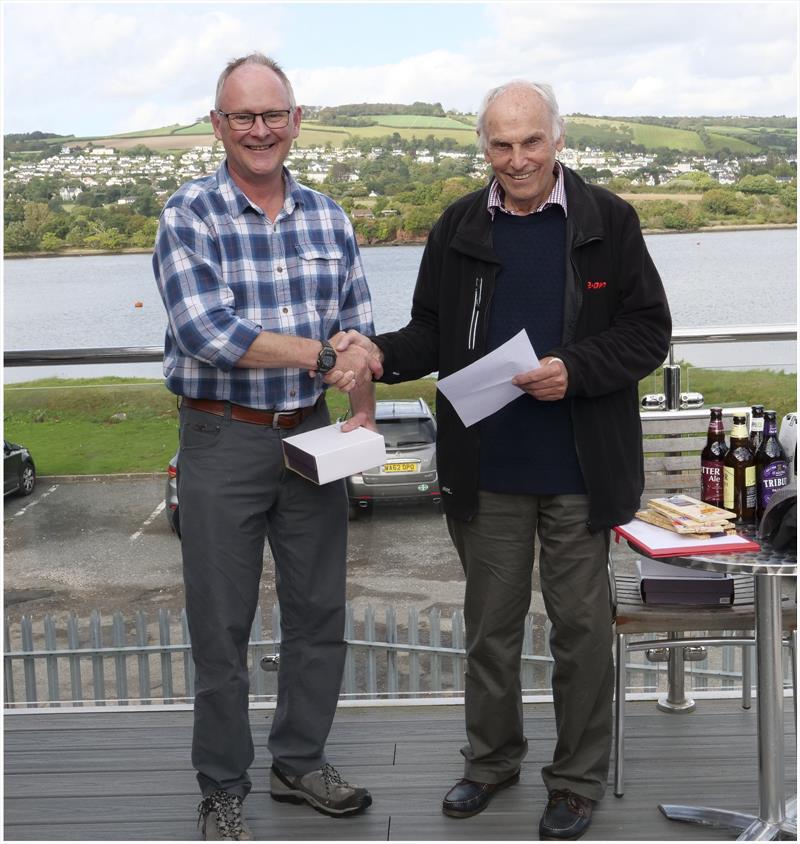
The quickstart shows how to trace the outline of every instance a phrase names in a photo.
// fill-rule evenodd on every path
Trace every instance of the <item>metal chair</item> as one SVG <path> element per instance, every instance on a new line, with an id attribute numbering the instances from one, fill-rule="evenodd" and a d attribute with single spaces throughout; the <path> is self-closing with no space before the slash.
<path id="1" fill-rule="evenodd" d="M 616 615 L 615 662 L 615 747 L 614 794 L 619 797 L 624 794 L 624 738 L 626 683 L 627 674 L 626 655 L 635 651 L 645 651 L 653 662 L 668 662 L 668 692 L 658 701 L 658 708 L 666 712 L 691 712 L 696 704 L 685 695 L 684 674 L 684 660 L 704 659 L 706 646 L 742 646 L 742 707 L 750 709 L 752 678 L 752 653 L 749 646 L 754 645 L 754 581 L 750 575 L 734 575 L 734 605 L 725 607 L 671 606 L 646 605 L 641 601 L 637 576 L 633 575 L 614 575 L 612 567 L 612 590 L 615 596 Z M 797 717 L 797 682 L 796 663 L 797 641 L 797 609 L 794 601 L 784 598 L 783 613 L 784 644 L 790 651 L 795 721 Z M 685 630 L 712 631 L 726 631 L 726 635 L 690 637 L 682 636 Z M 642 634 L 667 634 L 662 639 L 631 639 Z"/>

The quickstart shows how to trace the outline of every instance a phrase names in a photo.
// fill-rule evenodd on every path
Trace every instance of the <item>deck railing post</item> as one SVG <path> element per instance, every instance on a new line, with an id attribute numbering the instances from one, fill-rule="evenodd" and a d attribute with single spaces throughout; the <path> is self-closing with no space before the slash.
<path id="1" fill-rule="evenodd" d="M 435 607 L 431 609 L 429 616 L 430 626 L 430 637 L 431 647 L 435 649 L 441 648 L 441 615 L 439 609 Z M 441 667 L 440 656 L 436 649 L 431 654 L 431 672 L 430 687 L 432 692 L 437 693 L 442 692 Z"/>
<path id="2" fill-rule="evenodd" d="M 68 647 L 72 652 L 69 657 L 71 694 L 73 706 L 83 706 L 83 693 L 80 657 L 74 653 L 80 646 L 80 641 L 77 618 L 74 612 L 71 612 L 68 618 L 67 625 L 67 639 Z"/>
<path id="3" fill-rule="evenodd" d="M 48 689 L 48 706 L 60 707 L 60 698 L 58 668 L 56 628 L 55 623 L 50 614 L 46 614 L 44 620 L 44 628 L 45 648 L 49 652 L 46 658 L 46 666 Z"/>
<path id="4" fill-rule="evenodd" d="M 172 655 L 170 650 L 168 649 L 171 643 L 170 624 L 170 617 L 169 610 L 163 607 L 159 609 L 159 643 L 162 649 L 161 654 L 161 665 L 163 702 L 167 704 L 173 703 L 174 690 L 173 688 Z"/>
<path id="5" fill-rule="evenodd" d="M 6 706 L 12 705 L 16 702 L 15 697 L 13 662 L 10 657 L 4 655 L 4 702 Z M 10 642 L 10 631 L 7 617 L 4 621 L 4 653 L 7 654 L 11 651 Z"/>
<path id="6" fill-rule="evenodd" d="M 367 692 L 368 696 L 373 698 L 377 697 L 377 674 L 376 653 L 374 648 L 370 647 L 367 650 L 366 662 L 367 666 Z M 369 642 L 376 642 L 375 633 L 375 617 L 373 608 L 368 605 L 365 609 L 365 640 Z"/>
<path id="7" fill-rule="evenodd" d="M 117 692 L 117 701 L 122 705 L 128 705 L 129 701 L 127 669 L 128 671 L 128 660 L 125 652 L 120 652 L 115 655 L 115 661 Z M 113 615 L 113 627 L 112 625 L 113 636 L 112 640 L 115 647 L 124 648 L 126 645 L 125 623 L 121 612 L 116 610 Z"/>
<path id="8" fill-rule="evenodd" d="M 137 658 L 138 666 L 140 702 L 147 705 L 152 704 L 152 692 L 150 682 L 150 670 L 149 655 L 145 653 L 139 653 Z M 149 640 L 146 617 L 143 611 L 139 610 L 136 615 L 136 639 L 137 647 L 142 648 L 146 647 Z"/>
<path id="9" fill-rule="evenodd" d="M 414 650 L 410 650 L 408 659 L 409 667 L 409 678 L 408 689 L 410 694 L 418 694 L 420 690 L 420 671 L 419 656 L 418 652 Z M 408 619 L 408 641 L 409 645 L 415 646 L 419 644 L 419 615 L 416 607 L 409 608 Z"/>
<path id="10" fill-rule="evenodd" d="M 105 694 L 104 659 L 101 652 L 103 647 L 102 638 L 102 619 L 98 610 L 93 610 L 90 617 L 90 643 L 93 650 L 91 659 L 92 665 L 92 675 L 95 705 L 102 706 L 106 705 Z"/>
<path id="11" fill-rule="evenodd" d="M 397 658 L 396 650 L 392 648 L 387 648 L 387 694 L 391 697 L 397 697 L 399 685 L 398 681 Z M 398 642 L 397 633 L 396 611 L 393 607 L 388 607 L 385 614 L 386 618 L 385 639 L 386 643 L 390 645 L 394 645 Z"/>
<path id="12" fill-rule="evenodd" d="M 32 657 L 23 657 L 23 670 L 25 685 L 25 700 L 29 706 L 37 706 L 37 700 L 35 659 Z M 32 623 L 30 616 L 24 615 L 21 621 L 21 636 L 22 650 L 26 652 L 30 652 L 34 650 L 33 644 Z"/>

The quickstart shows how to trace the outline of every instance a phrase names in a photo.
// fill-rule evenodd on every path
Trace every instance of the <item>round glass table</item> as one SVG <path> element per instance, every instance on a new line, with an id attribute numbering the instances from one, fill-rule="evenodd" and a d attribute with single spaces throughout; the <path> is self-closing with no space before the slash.
<path id="1" fill-rule="evenodd" d="M 757 721 L 759 777 L 759 812 L 758 816 L 707 807 L 662 804 L 658 807 L 667 818 L 717 827 L 742 830 L 738 840 L 771 840 L 785 836 L 797 837 L 796 812 L 796 797 L 785 801 L 784 769 L 783 704 L 781 605 L 782 577 L 797 577 L 796 547 L 780 552 L 762 538 L 755 537 L 761 550 L 744 553 L 712 553 L 670 557 L 658 557 L 659 561 L 687 568 L 753 575 L 755 580 L 755 628 L 758 696 Z"/>

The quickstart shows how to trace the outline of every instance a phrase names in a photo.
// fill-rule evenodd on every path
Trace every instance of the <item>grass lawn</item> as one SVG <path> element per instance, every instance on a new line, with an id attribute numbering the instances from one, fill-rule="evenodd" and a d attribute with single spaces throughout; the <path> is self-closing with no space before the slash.
<path id="1" fill-rule="evenodd" d="M 4 430 L 6 439 L 24 444 L 32 451 L 39 475 L 94 474 L 164 471 L 178 444 L 177 399 L 157 380 L 108 377 L 100 379 L 48 379 L 6 386 L 4 390 Z M 787 413 L 797 409 L 797 374 L 759 371 L 735 372 L 690 369 L 684 372 L 684 388 L 704 393 L 706 407 L 719 404 L 727 407 L 759 403 L 777 411 L 779 420 Z M 377 399 L 399 399 L 421 397 L 435 409 L 436 383 L 432 377 L 397 385 L 377 385 Z M 328 404 L 333 418 L 343 415 L 348 407 L 347 398 L 336 391 L 328 391 Z M 659 371 L 640 383 L 640 394 L 663 391 L 661 376 Z"/>

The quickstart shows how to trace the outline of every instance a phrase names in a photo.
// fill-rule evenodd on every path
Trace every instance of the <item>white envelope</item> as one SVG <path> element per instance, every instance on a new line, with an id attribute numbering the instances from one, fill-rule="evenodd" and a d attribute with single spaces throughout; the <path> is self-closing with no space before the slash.
<path id="1" fill-rule="evenodd" d="M 512 384 L 511 380 L 515 375 L 538 368 L 540 364 L 526 331 L 523 329 L 501 346 L 472 364 L 438 381 L 437 387 L 451 403 L 465 426 L 469 426 L 492 414 L 524 393 L 522 389 Z"/>

